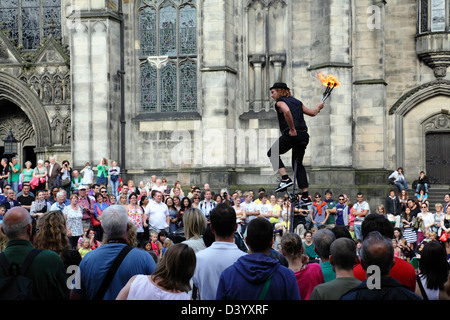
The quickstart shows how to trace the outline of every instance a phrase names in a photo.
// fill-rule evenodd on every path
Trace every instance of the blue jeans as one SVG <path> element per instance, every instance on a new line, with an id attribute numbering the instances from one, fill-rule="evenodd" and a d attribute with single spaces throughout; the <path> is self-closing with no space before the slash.
<path id="1" fill-rule="evenodd" d="M 399 181 L 395 181 L 395 184 L 399 187 L 400 191 L 404 189 L 407 190 L 408 190 L 408 188 L 407 184 L 405 180 L 397 180 Z"/>
<path id="2" fill-rule="evenodd" d="M 19 182 L 11 182 L 11 186 L 12 190 L 16 193 L 16 196 L 18 192 L 19 194 L 19 189 L 18 191 L 19 186 Z"/>
<path id="3" fill-rule="evenodd" d="M 119 195 L 118 188 L 119 188 L 120 180 L 114 181 L 110 179 L 110 183 L 112 192 L 112 194 L 116 196 L 117 200 L 120 200 L 118 199 Z"/>
<path id="4" fill-rule="evenodd" d="M 426 190 L 425 191 L 425 193 L 428 193 L 429 186 L 430 185 L 426 183 L 424 184 L 417 184 L 416 191 L 416 193 L 419 193 L 420 189 Z"/>
<path id="5" fill-rule="evenodd" d="M 356 239 L 361 240 L 362 240 L 361 231 L 361 224 L 356 224 L 355 222 L 354 227 L 355 235 Z"/>

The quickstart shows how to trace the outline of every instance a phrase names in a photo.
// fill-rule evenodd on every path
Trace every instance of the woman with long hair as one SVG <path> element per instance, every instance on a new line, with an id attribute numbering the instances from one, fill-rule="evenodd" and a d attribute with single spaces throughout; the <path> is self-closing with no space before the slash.
<path id="1" fill-rule="evenodd" d="M 450 298 L 444 291 L 444 285 L 446 284 L 448 277 L 450 268 L 446 256 L 446 252 L 442 245 L 435 241 L 430 242 L 425 244 L 419 260 L 419 273 L 417 277 L 416 293 L 425 300 L 449 300 Z"/>
<path id="2" fill-rule="evenodd" d="M 194 274 L 196 263 L 196 258 L 194 250 L 187 245 L 179 243 L 173 245 L 168 248 L 162 259 L 157 265 L 155 270 L 152 275 L 137 275 L 132 277 L 118 295 L 116 300 L 190 300 L 188 293 L 191 289 L 190 280 Z"/>
<path id="3" fill-rule="evenodd" d="M 45 249 L 53 251 L 59 254 L 66 250 L 70 249 L 69 239 L 67 235 L 66 221 L 64 216 L 60 210 L 53 211 L 49 211 L 41 215 L 37 222 L 36 227 L 37 232 L 36 237 L 34 243 L 35 248 L 40 249 Z"/>

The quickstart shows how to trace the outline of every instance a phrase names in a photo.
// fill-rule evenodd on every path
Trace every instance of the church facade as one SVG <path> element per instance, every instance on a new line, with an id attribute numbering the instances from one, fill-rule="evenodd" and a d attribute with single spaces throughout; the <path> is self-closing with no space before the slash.
<path id="1" fill-rule="evenodd" d="M 326 189 L 353 194 L 359 191 L 380 199 L 386 197 L 387 176 L 398 167 L 403 167 L 410 185 L 424 169 L 435 184 L 450 184 L 449 156 L 450 126 L 450 80 L 447 74 L 450 55 L 448 0 L 298 0 L 1 0 L 0 5 L 2 28 L 0 39 L 0 135 L 2 140 L 11 129 L 19 144 L 19 157 L 22 163 L 55 156 L 58 162 L 67 159 L 74 168 L 83 168 L 88 161 L 95 167 L 103 157 L 117 161 L 130 179 L 148 181 L 150 176 L 166 177 L 170 184 L 177 180 L 183 185 L 209 183 L 217 188 L 245 189 L 263 186 L 270 190 L 276 186 L 278 177 L 272 169 L 266 152 L 279 136 L 278 124 L 268 88 L 275 82 L 286 82 L 296 98 L 312 109 L 320 101 L 324 88 L 317 78 L 318 72 L 335 74 L 342 85 L 334 90 L 318 117 L 307 118 L 310 139 L 305 158 L 311 189 L 319 191 Z M 281 158 L 290 166 L 290 152 Z"/>

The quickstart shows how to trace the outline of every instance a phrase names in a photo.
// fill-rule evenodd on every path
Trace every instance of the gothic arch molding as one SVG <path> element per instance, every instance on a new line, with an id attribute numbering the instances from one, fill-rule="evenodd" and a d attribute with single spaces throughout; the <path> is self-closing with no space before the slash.
<path id="1" fill-rule="evenodd" d="M 0 72 L 0 99 L 5 99 L 17 105 L 29 118 L 36 133 L 36 149 L 44 148 L 50 145 L 51 132 L 49 120 L 46 112 L 44 108 L 36 94 L 20 80 L 4 72 Z"/>
<path id="2" fill-rule="evenodd" d="M 395 139 L 396 161 L 396 167 L 403 166 L 405 158 L 405 151 L 404 122 L 404 117 L 412 110 L 421 103 L 434 97 L 441 96 L 446 96 L 450 97 L 450 81 L 446 80 L 439 80 L 426 83 L 411 90 L 406 93 L 393 105 L 389 111 L 389 115 L 394 115 L 395 121 Z"/>

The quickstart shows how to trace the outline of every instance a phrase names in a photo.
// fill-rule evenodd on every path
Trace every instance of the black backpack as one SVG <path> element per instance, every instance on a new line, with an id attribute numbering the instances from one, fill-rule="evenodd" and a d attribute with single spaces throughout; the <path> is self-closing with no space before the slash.
<path id="1" fill-rule="evenodd" d="M 0 263 L 3 268 L 5 276 L 4 278 L 0 280 L 0 300 L 34 300 L 36 297 L 33 289 L 34 287 L 32 279 L 25 276 L 26 272 L 31 265 L 34 259 L 42 250 L 37 249 L 33 249 L 27 256 L 21 267 L 16 263 L 9 264 L 9 263 L 4 253 L 0 253 Z"/>

